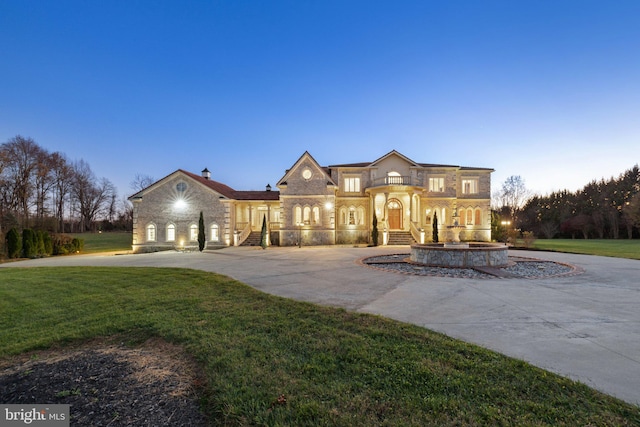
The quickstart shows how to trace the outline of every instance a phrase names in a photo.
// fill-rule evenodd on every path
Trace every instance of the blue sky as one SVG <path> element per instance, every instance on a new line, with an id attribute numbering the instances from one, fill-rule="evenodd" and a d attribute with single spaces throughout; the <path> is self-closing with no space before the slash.
<path id="1" fill-rule="evenodd" d="M 495 168 L 492 187 L 497 191 L 508 176 L 520 175 L 529 189 L 540 194 L 560 189 L 578 190 L 591 180 L 616 176 L 640 162 L 640 1 L 350 1 L 135 1 L 63 1 L 0 0 L 0 143 L 18 134 L 33 138 L 41 147 L 87 161 L 97 176 L 111 179 L 122 196 L 131 194 L 130 183 L 137 173 L 158 179 L 180 168 L 198 173 L 206 166 L 214 178 L 240 190 L 262 189 L 269 182 L 272 186 L 306 150 L 322 165 L 372 161 L 394 149 L 419 162 Z"/>

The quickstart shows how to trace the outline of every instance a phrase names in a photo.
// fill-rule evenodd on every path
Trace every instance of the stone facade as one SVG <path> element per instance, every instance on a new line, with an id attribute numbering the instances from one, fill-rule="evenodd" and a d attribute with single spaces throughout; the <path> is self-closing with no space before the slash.
<path id="1" fill-rule="evenodd" d="M 381 244 L 385 243 L 383 237 L 392 232 L 411 232 L 415 241 L 425 243 L 431 238 L 433 219 L 437 215 L 441 240 L 447 240 L 447 228 L 456 209 L 465 227 L 460 239 L 476 241 L 490 241 L 490 209 L 491 169 L 417 163 L 394 150 L 372 162 L 322 166 L 306 151 L 276 184 L 278 191 L 237 191 L 219 182 L 211 180 L 207 169 L 200 175 L 178 170 L 130 197 L 134 207 L 133 247 L 136 252 L 194 246 L 193 226 L 198 224 L 199 212 L 203 212 L 207 234 L 207 247 L 239 245 L 252 233 L 260 231 L 263 219 L 267 221 L 271 243 L 284 246 L 299 245 L 369 244 L 374 212 L 377 218 Z"/>

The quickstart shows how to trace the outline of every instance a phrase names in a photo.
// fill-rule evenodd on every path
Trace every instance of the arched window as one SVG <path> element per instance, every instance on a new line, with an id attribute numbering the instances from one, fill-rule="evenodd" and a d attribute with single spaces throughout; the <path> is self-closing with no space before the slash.
<path id="1" fill-rule="evenodd" d="M 346 225 L 347 223 L 347 210 L 345 207 L 341 207 L 339 211 L 340 224 L 342 225 Z"/>
<path id="2" fill-rule="evenodd" d="M 439 224 L 443 225 L 447 224 L 446 210 L 447 209 L 443 207 L 441 211 L 441 217 L 439 221 Z"/>
<path id="3" fill-rule="evenodd" d="M 473 225 L 474 222 L 472 221 L 474 220 L 473 215 L 473 209 L 469 208 L 467 210 L 467 225 Z"/>
<path id="4" fill-rule="evenodd" d="M 298 225 L 302 223 L 302 208 L 299 206 L 295 206 L 294 211 L 294 225 Z"/>
<path id="5" fill-rule="evenodd" d="M 363 225 L 364 223 L 365 215 L 365 211 L 363 207 L 358 207 L 356 211 L 357 219 L 356 225 Z"/>
<path id="6" fill-rule="evenodd" d="M 312 211 L 312 223 L 315 225 L 319 225 L 320 221 L 320 211 L 319 207 L 315 206 Z"/>
<path id="7" fill-rule="evenodd" d="M 475 211 L 475 223 L 476 225 L 480 225 L 482 224 L 482 220 L 481 209 L 477 208 Z"/>
<path id="8" fill-rule="evenodd" d="M 155 224 L 148 224 L 146 227 L 146 240 L 149 241 L 156 241 L 156 228 Z"/>
<path id="9" fill-rule="evenodd" d="M 459 212 L 460 220 L 460 224 L 464 225 L 466 222 L 466 210 L 464 209 L 460 209 Z"/>
<path id="10" fill-rule="evenodd" d="M 303 210 L 303 221 L 305 225 L 307 225 L 311 223 L 310 220 L 311 209 L 309 206 L 305 206 Z"/>
<path id="11" fill-rule="evenodd" d="M 190 240 L 191 241 L 197 241 L 198 239 L 198 227 L 196 224 L 192 224 L 189 228 L 190 234 L 189 232 Z"/>
<path id="12" fill-rule="evenodd" d="M 218 224 L 214 224 L 216 223 L 210 225 L 210 241 L 214 242 L 218 242 L 219 240 L 219 228 Z"/>
<path id="13" fill-rule="evenodd" d="M 175 241 L 176 229 L 175 225 L 171 223 L 167 225 L 166 232 L 166 240 L 170 242 Z"/>

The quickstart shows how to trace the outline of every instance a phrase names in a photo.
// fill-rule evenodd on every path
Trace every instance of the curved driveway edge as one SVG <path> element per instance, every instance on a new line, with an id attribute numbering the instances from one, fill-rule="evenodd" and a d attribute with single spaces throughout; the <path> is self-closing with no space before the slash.
<path id="1" fill-rule="evenodd" d="M 409 252 L 408 247 L 357 248 L 353 247 L 272 247 L 266 250 L 260 248 L 235 247 L 202 253 L 165 252 L 136 255 L 94 255 L 51 258 L 1 264 L 1 268 L 48 266 L 118 266 L 185 267 L 225 274 L 265 292 L 284 297 L 378 315 L 418 325 L 488 348 L 571 378 L 636 405 L 640 402 L 640 261 L 584 255 L 518 251 L 516 255 L 572 264 L 583 270 L 582 274 L 540 279 L 469 279 L 417 276 L 375 270 L 359 264 L 358 260 L 372 255 Z"/>

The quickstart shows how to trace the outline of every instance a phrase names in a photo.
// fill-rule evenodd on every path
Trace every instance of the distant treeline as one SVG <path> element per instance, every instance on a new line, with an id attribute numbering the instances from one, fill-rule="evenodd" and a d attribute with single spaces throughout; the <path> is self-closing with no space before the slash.
<path id="1" fill-rule="evenodd" d="M 625 238 L 629 239 L 640 236 L 640 168 L 636 165 L 616 178 L 591 182 L 577 192 L 560 191 L 544 196 L 534 195 L 516 213 L 515 224 L 523 231 L 532 231 L 538 237 L 551 238 L 555 237 L 576 238 Z"/>
<path id="2" fill-rule="evenodd" d="M 64 232 L 80 232 L 99 229 L 108 230 L 112 229 L 125 230 L 131 227 L 131 208 L 127 202 L 118 200 L 115 186 L 106 178 L 96 178 L 89 165 L 83 160 L 69 161 L 63 153 L 47 151 L 30 138 L 26 138 L 19 135 L 0 145 L 0 237 L 4 236 L 12 227 L 20 230 L 31 228 L 55 233 Z"/>

